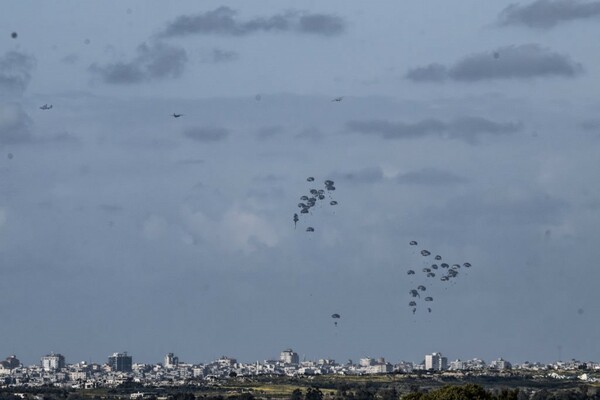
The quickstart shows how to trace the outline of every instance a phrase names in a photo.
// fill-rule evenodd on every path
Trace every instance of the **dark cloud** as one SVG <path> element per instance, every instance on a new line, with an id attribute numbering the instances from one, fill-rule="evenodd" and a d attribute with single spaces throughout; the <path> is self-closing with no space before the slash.
<path id="1" fill-rule="evenodd" d="M 77 54 L 73 53 L 67 55 L 61 59 L 61 63 L 62 62 L 66 64 L 74 64 L 78 62 L 79 61 L 79 57 Z"/>
<path id="2" fill-rule="evenodd" d="M 447 77 L 448 72 L 446 67 L 440 64 L 435 63 L 422 67 L 418 67 L 410 70 L 406 75 L 407 79 L 417 82 L 426 81 L 435 82 L 439 82 L 444 81 Z"/>
<path id="3" fill-rule="evenodd" d="M 224 50 L 216 48 L 213 48 L 209 58 L 209 62 L 215 63 L 230 62 L 238 59 L 239 55 L 237 52 L 233 51 Z"/>
<path id="4" fill-rule="evenodd" d="M 223 140 L 229 135 L 229 131 L 225 128 L 211 127 L 190 127 L 185 130 L 184 133 L 185 136 L 193 140 L 201 142 L 215 142 Z"/>
<path id="5" fill-rule="evenodd" d="M 32 122 L 31 118 L 26 113 L 21 105 L 17 103 L 0 103 L 0 144 L 15 144 L 28 142 L 32 140 L 33 138 L 30 130 Z"/>
<path id="6" fill-rule="evenodd" d="M 318 142 L 322 139 L 324 135 L 322 131 L 315 127 L 307 127 L 302 130 L 302 131 L 295 135 L 295 138 L 303 140 L 306 140 L 314 142 Z"/>
<path id="7" fill-rule="evenodd" d="M 600 130 L 600 120 L 588 120 L 581 122 L 579 125 L 580 128 L 587 131 L 595 131 Z"/>
<path id="8" fill-rule="evenodd" d="M 332 175 L 337 179 L 344 180 L 351 182 L 358 183 L 373 183 L 378 182 L 383 180 L 384 176 L 382 169 L 379 167 L 368 167 L 355 171 L 348 172 L 342 173 L 336 173 Z"/>
<path id="9" fill-rule="evenodd" d="M 300 17 L 299 24 L 299 31 L 305 33 L 310 33 L 331 36 L 342 33 L 344 29 L 344 22 L 340 17 L 324 14 L 308 14 Z"/>
<path id="10" fill-rule="evenodd" d="M 466 179 L 450 172 L 434 168 L 424 168 L 419 170 L 397 175 L 396 180 L 398 183 L 405 184 L 428 185 L 448 185 L 461 183 L 465 183 Z"/>
<path id="11" fill-rule="evenodd" d="M 82 142 L 78 137 L 67 132 L 60 132 L 49 135 L 36 137 L 36 142 L 45 143 L 54 143 L 77 144 Z"/>
<path id="12" fill-rule="evenodd" d="M 498 194 L 494 195 L 480 193 L 476 195 L 463 196 L 451 199 L 442 209 L 431 213 L 441 222 L 460 221 L 475 221 L 480 225 L 482 220 L 491 225 L 504 225 L 517 226 L 526 225 L 559 224 L 567 211 L 571 206 L 568 202 L 542 193 L 531 193 L 520 196 L 509 196 L 505 194 Z"/>
<path id="13" fill-rule="evenodd" d="M 433 64 L 412 69 L 406 74 L 406 78 L 415 82 L 441 82 L 447 80 L 466 82 L 499 79 L 526 79 L 530 78 L 554 76 L 573 77 L 581 73 L 583 69 L 581 65 L 572 61 L 568 56 L 557 53 L 536 44 L 525 44 L 525 45 L 501 47 L 492 52 L 477 53 L 466 57 L 449 67 L 438 64 Z"/>
<path id="14" fill-rule="evenodd" d="M 267 127 L 263 127 L 257 130 L 256 134 L 256 138 L 263 141 L 266 140 L 276 137 L 282 134 L 284 131 L 283 127 L 279 126 L 269 126 Z"/>
<path id="15" fill-rule="evenodd" d="M 353 132 L 369 135 L 378 135 L 385 139 L 405 139 L 429 136 L 441 136 L 456 139 L 464 140 L 470 143 L 476 143 L 479 136 L 484 135 L 492 135 L 509 134 L 519 131 L 522 127 L 520 123 L 509 122 L 505 123 L 492 121 L 479 117 L 462 117 L 449 122 L 445 122 L 435 119 L 427 119 L 414 123 L 391 122 L 384 120 L 349 121 L 346 125 L 347 129 Z"/>
<path id="16" fill-rule="evenodd" d="M 10 94 L 8 95 L 22 94 L 29 84 L 31 77 L 31 73 L 36 64 L 35 58 L 29 55 L 15 51 L 9 51 L 0 58 L 0 94 Z"/>
<path id="17" fill-rule="evenodd" d="M 314 34 L 326 36 L 338 35 L 344 31 L 345 27 L 344 20 L 337 16 L 326 14 L 314 14 L 297 11 L 291 11 L 266 17 L 258 17 L 244 21 L 240 20 L 237 16 L 237 11 L 225 6 L 193 16 L 182 15 L 169 24 L 160 36 L 165 37 L 173 37 L 194 34 L 209 34 L 229 36 L 241 36 L 259 32 L 293 32 Z"/>
<path id="18" fill-rule="evenodd" d="M 502 11 L 499 16 L 499 22 L 501 26 L 514 25 L 523 25 L 532 28 L 541 28 L 545 29 L 554 27 L 560 23 L 580 19 L 586 19 L 598 17 L 600 14 L 600 2 L 596 1 L 583 3 L 583 2 L 572 0 L 538 0 L 530 4 L 522 6 L 518 4 L 511 4 Z"/>
<path id="19" fill-rule="evenodd" d="M 129 62 L 120 62 L 104 65 L 92 64 L 89 69 L 93 73 L 97 75 L 103 82 L 111 84 L 130 84 L 162 79 L 179 77 L 183 72 L 188 59 L 185 50 L 179 47 L 172 46 L 161 42 L 154 42 L 150 44 L 142 43 L 137 49 L 137 55 L 135 59 Z"/>

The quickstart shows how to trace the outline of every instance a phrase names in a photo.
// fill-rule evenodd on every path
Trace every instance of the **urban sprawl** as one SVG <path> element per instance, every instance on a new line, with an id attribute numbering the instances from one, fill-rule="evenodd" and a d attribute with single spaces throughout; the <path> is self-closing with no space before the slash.
<path id="1" fill-rule="evenodd" d="M 7 357 L 5 361 L 0 361 L 0 388 L 36 387 L 47 386 L 76 389 L 89 389 L 107 387 L 116 387 L 126 382 L 135 382 L 146 385 L 164 386 L 193 385 L 195 381 L 201 384 L 225 378 L 262 375 L 283 376 L 309 376 L 333 374 L 342 375 L 356 375 L 402 373 L 427 373 L 454 376 L 535 373 L 544 378 L 559 379 L 574 379 L 587 382 L 599 382 L 597 377 L 600 372 L 600 363 L 573 360 L 566 362 L 560 361 L 548 364 L 526 362 L 514 365 L 501 358 L 487 363 L 480 359 L 448 361 L 441 353 L 426 354 L 422 362 L 416 363 L 403 361 L 393 364 L 382 358 L 361 358 L 357 365 L 350 360 L 346 363 L 338 363 L 330 359 L 321 359 L 317 361 L 301 361 L 297 353 L 290 348 L 281 352 L 279 360 L 268 360 L 252 363 L 241 363 L 231 357 L 223 357 L 206 364 L 193 364 L 182 362 L 172 352 L 166 355 L 162 364 L 133 363 L 133 357 L 125 352 L 113 353 L 105 364 L 81 362 L 73 364 L 67 364 L 63 355 L 53 353 L 43 356 L 39 365 L 23 366 L 15 355 Z"/>

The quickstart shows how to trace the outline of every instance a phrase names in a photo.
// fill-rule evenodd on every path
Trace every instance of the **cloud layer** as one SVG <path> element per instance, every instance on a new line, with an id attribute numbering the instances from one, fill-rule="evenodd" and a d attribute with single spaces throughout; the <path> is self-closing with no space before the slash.
<path id="1" fill-rule="evenodd" d="M 195 141 L 202 142 L 217 142 L 226 139 L 230 132 L 227 129 L 218 127 L 189 127 L 184 132 L 184 136 Z"/>
<path id="2" fill-rule="evenodd" d="M 192 16 L 184 15 L 180 16 L 167 25 L 166 29 L 161 33 L 161 37 L 174 37 L 195 34 L 207 34 L 229 36 L 242 36 L 260 32 L 292 32 L 330 36 L 341 34 L 345 28 L 344 20 L 337 16 L 326 14 L 313 14 L 305 12 L 294 11 L 263 17 L 258 17 L 244 21 L 239 19 L 236 11 L 226 6 L 222 6 L 211 11 Z"/>
<path id="3" fill-rule="evenodd" d="M 476 143 L 479 136 L 484 135 L 497 135 L 513 133 L 519 131 L 522 127 L 520 123 L 510 122 L 497 122 L 479 117 L 462 117 L 449 122 L 444 122 L 435 118 L 425 119 L 414 123 L 392 122 L 385 120 L 377 120 L 349 121 L 346 125 L 347 129 L 353 132 L 369 135 L 376 135 L 386 139 L 404 139 L 417 138 L 429 136 L 442 136 L 451 138 L 464 140 L 471 143 Z"/>
<path id="4" fill-rule="evenodd" d="M 581 19 L 597 18 L 600 14 L 600 2 L 597 1 L 584 3 L 579 1 L 571 0 L 538 0 L 530 4 L 523 6 L 516 4 L 511 4 L 502 11 L 499 16 L 499 22 L 501 26 L 514 25 L 521 25 L 533 28 L 540 28 L 544 29 L 551 28 L 563 22 Z"/>
<path id="5" fill-rule="evenodd" d="M 151 44 L 143 43 L 137 48 L 137 55 L 131 62 L 120 62 L 102 65 L 94 64 L 90 66 L 89 70 L 97 76 L 104 82 L 110 84 L 130 84 L 162 79 L 179 77 L 183 72 L 188 59 L 186 52 L 183 48 L 178 47 L 159 42 L 152 42 Z"/>
<path id="6" fill-rule="evenodd" d="M 37 63 L 34 57 L 26 54 L 15 51 L 9 51 L 0 58 L 0 93 L 4 94 L 19 95 L 23 93 L 29 84 L 31 77 L 31 73 Z"/>
<path id="7" fill-rule="evenodd" d="M 466 57 L 449 67 L 436 63 L 412 69 L 406 74 L 406 78 L 414 82 L 441 82 L 447 80 L 463 82 L 470 82 L 499 79 L 525 79 L 554 76 L 573 77 L 583 72 L 582 66 L 572 61 L 568 56 L 557 53 L 536 44 L 525 44 L 525 45 L 501 47 L 492 52 L 475 53 Z"/>
<path id="8" fill-rule="evenodd" d="M 31 119 L 20 104 L 14 103 L 5 103 L 0 105 L 0 144 L 15 144 L 27 142 L 33 139 L 30 130 L 32 122 Z"/>

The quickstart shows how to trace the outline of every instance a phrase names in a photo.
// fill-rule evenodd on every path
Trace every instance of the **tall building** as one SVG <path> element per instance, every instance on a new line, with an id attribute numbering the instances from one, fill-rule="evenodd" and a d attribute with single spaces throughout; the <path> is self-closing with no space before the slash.
<path id="1" fill-rule="evenodd" d="M 173 353 L 169 353 L 165 356 L 164 361 L 164 367 L 167 368 L 172 368 L 177 367 L 178 363 L 179 365 L 179 360 L 177 356 L 173 356 L 175 355 Z"/>
<path id="2" fill-rule="evenodd" d="M 56 371 L 61 369 L 65 367 L 65 360 L 64 355 L 51 353 L 41 358 L 41 364 L 42 368 L 46 371 Z"/>
<path id="3" fill-rule="evenodd" d="M 115 353 L 108 358 L 108 363 L 112 370 L 113 371 L 128 372 L 132 372 L 132 357 L 127 355 L 127 351 L 122 353 Z"/>
<path id="4" fill-rule="evenodd" d="M 441 353 L 434 353 L 425 356 L 425 370 L 431 370 L 440 371 L 448 369 L 447 357 L 443 357 Z"/>
<path id="5" fill-rule="evenodd" d="M 512 364 L 509 362 L 501 358 L 495 360 L 490 363 L 490 368 L 499 370 L 503 370 L 512 369 Z"/>
<path id="6" fill-rule="evenodd" d="M 280 361 L 287 364 L 299 364 L 299 357 L 297 353 L 296 353 L 291 349 L 287 349 L 283 351 L 282 351 L 280 355 Z"/>

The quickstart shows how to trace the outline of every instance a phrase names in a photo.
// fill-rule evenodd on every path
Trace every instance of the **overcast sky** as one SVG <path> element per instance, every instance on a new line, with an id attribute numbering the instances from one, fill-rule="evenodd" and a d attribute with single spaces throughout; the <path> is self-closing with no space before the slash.
<path id="1" fill-rule="evenodd" d="M 51 350 L 65 355 L 68 363 L 83 360 L 102 362 L 114 351 L 128 351 L 136 362 L 159 362 L 168 351 L 188 362 L 206 362 L 224 355 L 251 362 L 276 357 L 287 346 L 309 359 L 332 358 L 342 362 L 367 356 L 420 362 L 425 354 L 440 350 L 446 357 L 546 361 L 575 358 L 600 361 L 600 349 L 594 342 L 600 333 L 599 257 L 600 187 L 598 180 L 600 145 L 600 50 L 600 1 L 540 0 L 534 2 L 429 0 L 424 2 L 274 1 L 184 1 L 10 2 L 0 15 L 0 222 L 0 358 L 13 354 L 29 365 Z M 334 179 L 336 207 L 325 202 L 302 216 L 295 230 L 292 218 L 302 195 Z M 450 284 L 422 274 L 437 253 L 449 264 L 470 262 Z M 409 291 L 421 283 L 433 299 L 430 314 L 421 298 L 413 316 Z M 330 316 L 334 312 L 342 315 L 336 328 Z M 432 252 L 429 258 L 419 255 L 421 248 Z"/>

